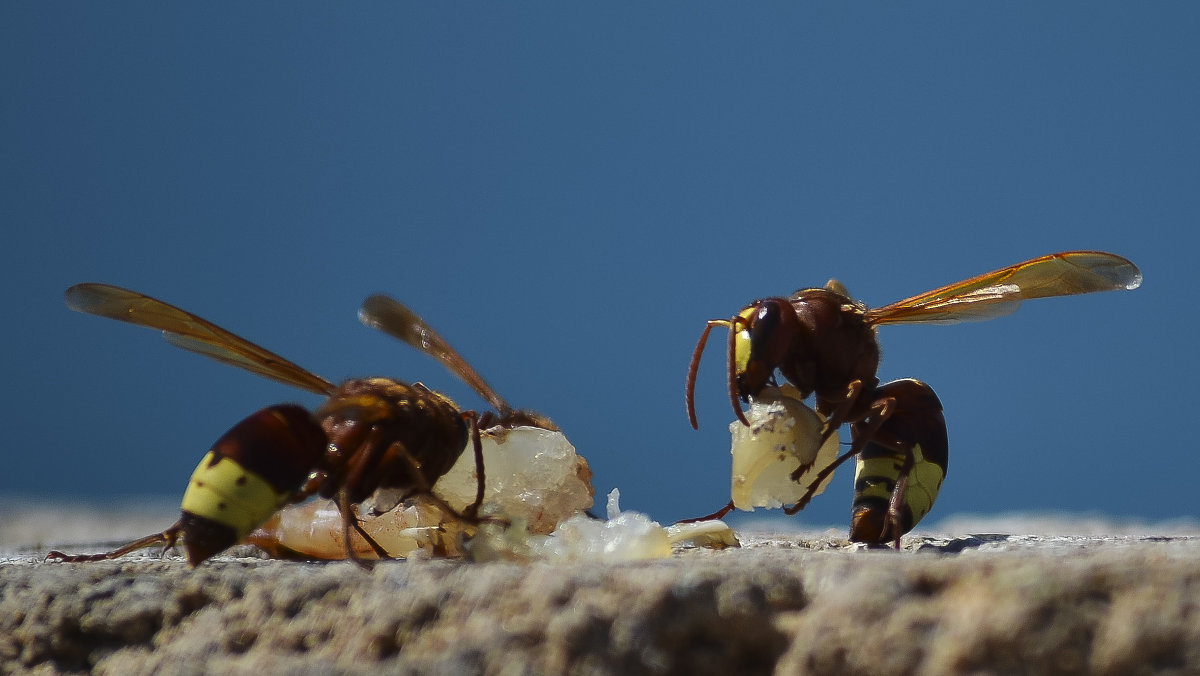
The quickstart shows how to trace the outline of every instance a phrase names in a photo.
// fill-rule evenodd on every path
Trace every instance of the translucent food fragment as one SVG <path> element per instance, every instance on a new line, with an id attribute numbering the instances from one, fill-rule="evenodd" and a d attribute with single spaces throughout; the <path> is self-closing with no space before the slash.
<path id="1" fill-rule="evenodd" d="M 666 527 L 669 541 L 673 545 L 690 544 L 697 547 L 703 547 L 715 549 L 722 549 L 728 547 L 741 547 L 734 530 L 721 520 L 706 520 L 697 522 L 678 523 Z"/>
<path id="2" fill-rule="evenodd" d="M 701 538 L 706 542 L 736 543 L 731 530 L 723 522 L 713 521 L 685 525 L 681 534 L 677 526 L 665 528 L 644 514 L 633 511 L 621 511 L 619 507 L 619 491 L 615 488 L 608 496 L 608 520 L 602 520 L 579 514 L 564 521 L 555 532 L 547 536 L 531 535 L 519 528 L 513 527 L 506 528 L 498 524 L 484 524 L 467 546 L 472 558 L 479 561 L 502 560 L 530 561 L 539 560 L 560 563 L 590 562 L 611 563 L 669 557 L 674 543 Z"/>
<path id="3" fill-rule="evenodd" d="M 748 428 L 738 420 L 730 424 L 732 464 L 731 497 L 736 508 L 752 512 L 755 507 L 775 508 L 796 503 L 804 494 L 818 472 L 832 463 L 838 455 L 839 439 L 835 432 L 822 444 L 820 439 L 825 420 L 821 415 L 804 404 L 795 388 L 785 385 L 783 388 L 767 387 L 756 397 L 752 397 L 746 415 L 751 424 Z M 792 479 L 793 471 L 801 467 L 806 468 L 797 481 Z M 815 492 L 821 494 L 832 478 L 832 473 Z"/>

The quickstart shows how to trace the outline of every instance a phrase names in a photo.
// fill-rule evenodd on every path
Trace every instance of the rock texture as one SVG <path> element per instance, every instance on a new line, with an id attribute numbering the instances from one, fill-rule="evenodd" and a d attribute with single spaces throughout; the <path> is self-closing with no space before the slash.
<path id="1" fill-rule="evenodd" d="M 679 551 L 670 559 L 613 565 L 477 564 L 449 561 L 387 561 L 366 572 L 347 562 L 309 563 L 222 556 L 192 571 L 178 558 L 139 557 L 96 564 L 42 563 L 30 553 L 12 552 L 0 562 L 0 673 L 198 673 L 721 674 L 1200 673 L 1200 539 L 1192 537 L 1061 537 L 969 536 L 941 539 L 911 538 L 902 552 L 853 549 L 834 536 L 746 535 L 742 549 Z"/>

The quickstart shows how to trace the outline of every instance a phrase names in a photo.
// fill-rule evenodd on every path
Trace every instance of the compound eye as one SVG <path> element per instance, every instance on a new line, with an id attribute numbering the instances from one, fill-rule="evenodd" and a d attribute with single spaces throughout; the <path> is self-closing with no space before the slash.
<path id="1" fill-rule="evenodd" d="M 751 320 L 749 330 L 751 359 L 764 362 L 773 368 L 778 365 L 786 354 L 792 337 L 784 325 L 784 311 L 791 311 L 791 307 L 781 307 L 782 303 L 776 300 L 761 303 Z"/>
<path id="2" fill-rule="evenodd" d="M 766 299 L 749 306 L 739 313 L 740 321 L 734 320 L 739 329 L 734 338 L 734 355 L 739 397 L 744 398 L 758 393 L 787 355 L 793 337 L 795 320 L 789 322 L 789 313 L 794 313 L 789 302 L 783 299 Z"/>

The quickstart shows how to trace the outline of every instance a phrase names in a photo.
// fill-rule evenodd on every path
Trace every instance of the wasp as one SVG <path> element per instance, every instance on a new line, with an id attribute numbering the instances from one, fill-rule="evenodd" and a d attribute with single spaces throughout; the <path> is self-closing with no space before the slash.
<path id="1" fill-rule="evenodd" d="M 104 554 L 71 556 L 53 550 L 46 558 L 74 562 L 108 560 L 157 543 L 170 549 L 181 539 L 191 568 L 236 544 L 285 505 L 316 495 L 334 499 L 340 513 L 347 557 L 363 563 L 349 546 L 351 529 L 361 535 L 381 559 L 389 555 L 361 527 L 355 509 L 372 497 L 374 510 L 385 513 L 407 498 L 430 493 L 433 484 L 452 467 L 470 442 L 478 475 L 475 501 L 460 514 L 442 502 L 442 508 L 462 519 L 475 521 L 486 487 L 479 427 L 530 425 L 557 430 L 547 417 L 511 408 L 449 344 L 416 314 L 390 297 L 375 294 L 367 299 L 358 313 L 362 323 L 391 335 L 434 357 L 481 395 L 496 411 L 482 414 L 460 408 L 447 397 L 423 385 L 379 377 L 351 379 L 337 385 L 198 316 L 138 292 L 106 284 L 88 283 L 73 286 L 66 291 L 67 306 L 74 310 L 161 330 L 168 343 L 327 398 L 313 413 L 296 404 L 278 404 L 253 413 L 220 437 L 196 467 L 183 497 L 180 520 L 163 531 L 142 538 Z"/>
<path id="2" fill-rule="evenodd" d="M 793 515 L 809 503 L 819 485 L 850 457 L 858 457 L 851 540 L 874 544 L 895 543 L 930 510 L 946 471 L 948 447 L 942 405 L 931 387 L 912 378 L 881 384 L 876 376 L 880 358 L 876 327 L 886 324 L 949 323 L 990 319 L 1014 312 L 1022 300 L 1138 288 L 1143 278 L 1135 264 L 1115 254 L 1093 251 L 1070 251 L 1038 257 L 874 309 L 852 299 L 840 283 L 832 279 L 825 287 L 803 289 L 787 297 L 756 299 L 731 318 L 709 320 L 693 353 L 687 375 L 686 402 L 690 425 L 698 427 L 694 404 L 694 388 L 701 355 L 713 327 L 728 327 L 727 384 L 730 401 L 739 422 L 749 425 L 740 404 L 776 382 L 777 371 L 805 397 L 814 396 L 816 410 L 826 417 L 822 442 L 848 422 L 852 439 L 849 449 L 818 473 L 799 501 L 784 511 Z M 732 504 L 712 516 L 723 515 L 732 509 Z"/>

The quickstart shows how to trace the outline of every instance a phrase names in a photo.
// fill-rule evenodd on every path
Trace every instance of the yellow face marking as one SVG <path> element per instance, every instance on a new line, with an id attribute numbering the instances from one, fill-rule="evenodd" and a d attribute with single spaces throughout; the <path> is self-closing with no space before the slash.
<path id="1" fill-rule="evenodd" d="M 731 330 L 736 330 L 734 355 L 735 354 L 736 373 L 743 374 L 747 370 L 751 351 L 751 342 L 749 330 L 745 327 L 749 326 L 752 317 L 758 309 L 754 306 L 750 306 L 739 312 L 738 317 L 744 320 L 740 322 L 735 320 L 731 324 Z"/>
<path id="2" fill-rule="evenodd" d="M 227 457 L 221 457 L 214 462 L 214 454 L 210 451 L 201 461 L 192 475 L 181 505 L 182 510 L 233 528 L 240 539 L 262 523 L 286 503 L 291 494 L 276 492 L 268 482 Z"/>

